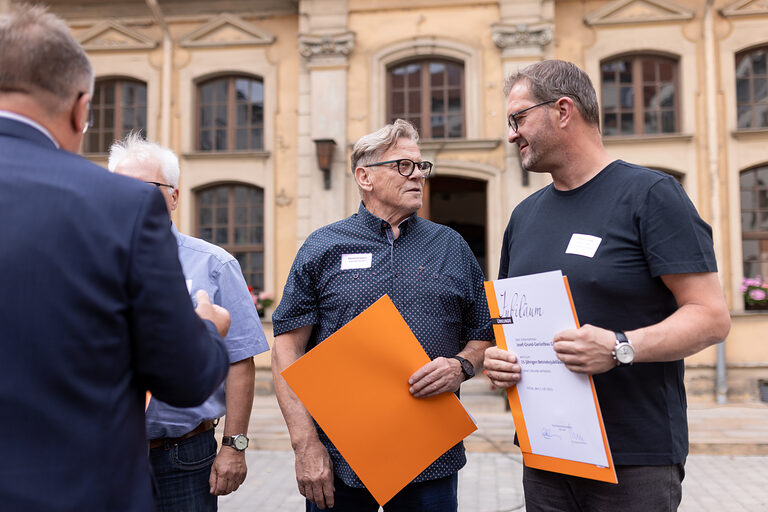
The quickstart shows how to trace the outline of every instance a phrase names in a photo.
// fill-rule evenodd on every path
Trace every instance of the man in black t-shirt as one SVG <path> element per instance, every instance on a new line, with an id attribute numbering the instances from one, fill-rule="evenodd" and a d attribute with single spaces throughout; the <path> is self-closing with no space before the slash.
<path id="1" fill-rule="evenodd" d="M 525 467 L 523 479 L 527 511 L 666 511 L 678 509 L 688 447 L 683 358 L 726 338 L 731 322 L 717 275 L 710 227 L 701 219 L 680 185 L 669 175 L 610 158 L 602 145 L 596 94 L 587 74 L 571 63 L 553 60 L 533 64 L 507 79 L 509 142 L 518 144 L 521 163 L 526 171 L 551 173 L 553 183 L 528 197 L 514 209 L 503 239 L 499 279 L 560 269 L 568 278 L 581 329 L 558 332 L 552 341 L 557 357 L 572 371 L 593 376 L 619 483 L 615 485 Z M 494 385 L 510 388 L 521 379 L 521 369 L 515 354 L 492 347 L 485 352 L 485 369 Z"/>

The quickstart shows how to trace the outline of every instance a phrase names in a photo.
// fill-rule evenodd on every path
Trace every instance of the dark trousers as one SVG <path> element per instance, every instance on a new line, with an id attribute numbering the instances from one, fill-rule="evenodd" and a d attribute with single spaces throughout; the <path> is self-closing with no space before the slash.
<path id="1" fill-rule="evenodd" d="M 217 454 L 217 446 L 213 429 L 177 442 L 167 447 L 158 447 L 150 450 L 150 459 L 158 490 L 157 502 L 158 512 L 215 512 L 217 508 L 217 497 L 211 494 L 209 480 L 212 465 Z"/>
<path id="2" fill-rule="evenodd" d="M 684 464 L 660 466 L 616 466 L 618 485 L 525 467 L 523 477 L 526 512 L 673 512 L 677 510 L 682 498 L 682 481 L 685 475 Z"/>
<path id="3" fill-rule="evenodd" d="M 458 507 L 457 491 L 458 479 L 458 472 L 450 476 L 434 480 L 409 484 L 382 507 L 385 512 L 456 512 Z M 354 488 L 346 485 L 339 478 L 335 477 L 334 507 L 326 510 L 337 512 L 375 512 L 379 511 L 379 505 L 369 492 L 363 488 Z M 320 510 L 314 503 L 307 501 L 306 512 L 316 512 Z"/>

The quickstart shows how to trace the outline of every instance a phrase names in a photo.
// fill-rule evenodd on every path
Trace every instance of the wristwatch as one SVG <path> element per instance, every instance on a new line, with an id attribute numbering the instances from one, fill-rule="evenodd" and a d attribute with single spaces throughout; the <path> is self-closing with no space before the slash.
<path id="1" fill-rule="evenodd" d="M 622 331 L 615 331 L 616 339 L 616 344 L 612 352 L 612 356 L 618 366 L 627 365 L 632 365 L 635 355 L 635 351 L 630 341 Z"/>
<path id="2" fill-rule="evenodd" d="M 464 380 L 470 379 L 470 378 L 474 377 L 475 373 L 474 367 L 472 363 L 466 359 L 460 356 L 456 355 L 451 357 L 460 362 L 463 374 L 464 374 Z"/>
<path id="3" fill-rule="evenodd" d="M 243 451 L 247 448 L 249 444 L 249 440 L 247 436 L 243 434 L 237 434 L 234 436 L 222 436 L 222 446 L 228 446 L 232 447 L 239 452 Z"/>

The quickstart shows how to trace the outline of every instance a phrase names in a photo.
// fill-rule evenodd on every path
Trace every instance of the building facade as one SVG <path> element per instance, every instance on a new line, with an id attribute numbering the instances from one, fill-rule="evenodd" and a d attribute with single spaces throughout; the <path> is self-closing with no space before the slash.
<path id="1" fill-rule="evenodd" d="M 96 124 L 83 145 L 85 156 L 104 165 L 110 141 L 136 129 L 179 153 L 182 169 L 180 206 L 174 219 L 182 231 L 211 240 L 237 255 L 250 286 L 279 296 L 298 247 L 314 229 L 355 212 L 360 201 L 347 161 L 354 140 L 399 116 L 412 120 L 421 131 L 423 158 L 435 163 L 422 215 L 456 228 L 469 243 L 488 276 L 496 276 L 503 231 L 512 209 L 527 195 L 548 183 L 548 176 L 522 172 L 515 149 L 506 142 L 504 76 L 521 67 L 547 57 L 573 61 L 588 72 L 598 92 L 605 145 L 612 156 L 670 173 L 679 180 L 713 231 L 721 281 L 733 316 L 732 330 L 720 352 L 715 346 L 687 360 L 690 395 L 713 396 L 720 368 L 720 394 L 738 400 L 757 397 L 759 381 L 768 378 L 768 313 L 745 304 L 742 279 L 768 275 L 768 0 L 226 0 L 215 2 L 167 0 L 83 1 L 50 0 L 51 9 L 66 19 L 92 59 L 97 77 L 94 105 Z M 318 163 L 318 151 L 333 150 L 329 163 Z"/>

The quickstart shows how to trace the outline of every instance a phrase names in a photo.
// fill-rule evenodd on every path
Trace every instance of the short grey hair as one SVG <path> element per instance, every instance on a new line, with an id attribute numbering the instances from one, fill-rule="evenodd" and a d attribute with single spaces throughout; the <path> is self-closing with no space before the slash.
<path id="1" fill-rule="evenodd" d="M 588 75 L 581 69 L 573 63 L 560 60 L 546 60 L 532 64 L 517 72 L 510 75 L 505 82 L 504 91 L 505 97 L 509 96 L 512 88 L 519 82 L 524 80 L 529 85 L 530 91 L 536 101 L 544 102 L 545 101 L 556 100 L 564 96 L 571 98 L 584 119 L 588 123 L 599 127 L 599 108 L 595 89 Z"/>
<path id="2" fill-rule="evenodd" d="M 13 7 L 10 13 L 0 14 L 0 93 L 20 93 L 38 96 L 46 92 L 49 98 L 42 98 L 46 105 L 58 113 L 64 110 L 75 100 L 78 93 L 93 93 L 93 68 L 84 50 L 72 35 L 65 21 L 40 6 L 21 4 Z"/>
<path id="3" fill-rule="evenodd" d="M 180 174 L 179 162 L 177 156 L 169 149 L 144 139 L 140 132 L 132 132 L 121 141 L 117 141 L 110 147 L 108 163 L 108 169 L 113 173 L 123 160 L 135 160 L 141 163 L 155 163 L 159 165 L 163 176 L 167 184 L 177 188 Z"/>
<path id="4" fill-rule="evenodd" d="M 356 142 L 353 148 L 351 156 L 351 168 L 353 173 L 361 163 L 365 164 L 372 163 L 388 150 L 396 145 L 399 139 L 404 138 L 409 139 L 418 144 L 419 140 L 419 136 L 415 127 L 409 122 L 402 119 L 398 119 L 393 122 L 374 132 L 363 136 Z"/>

